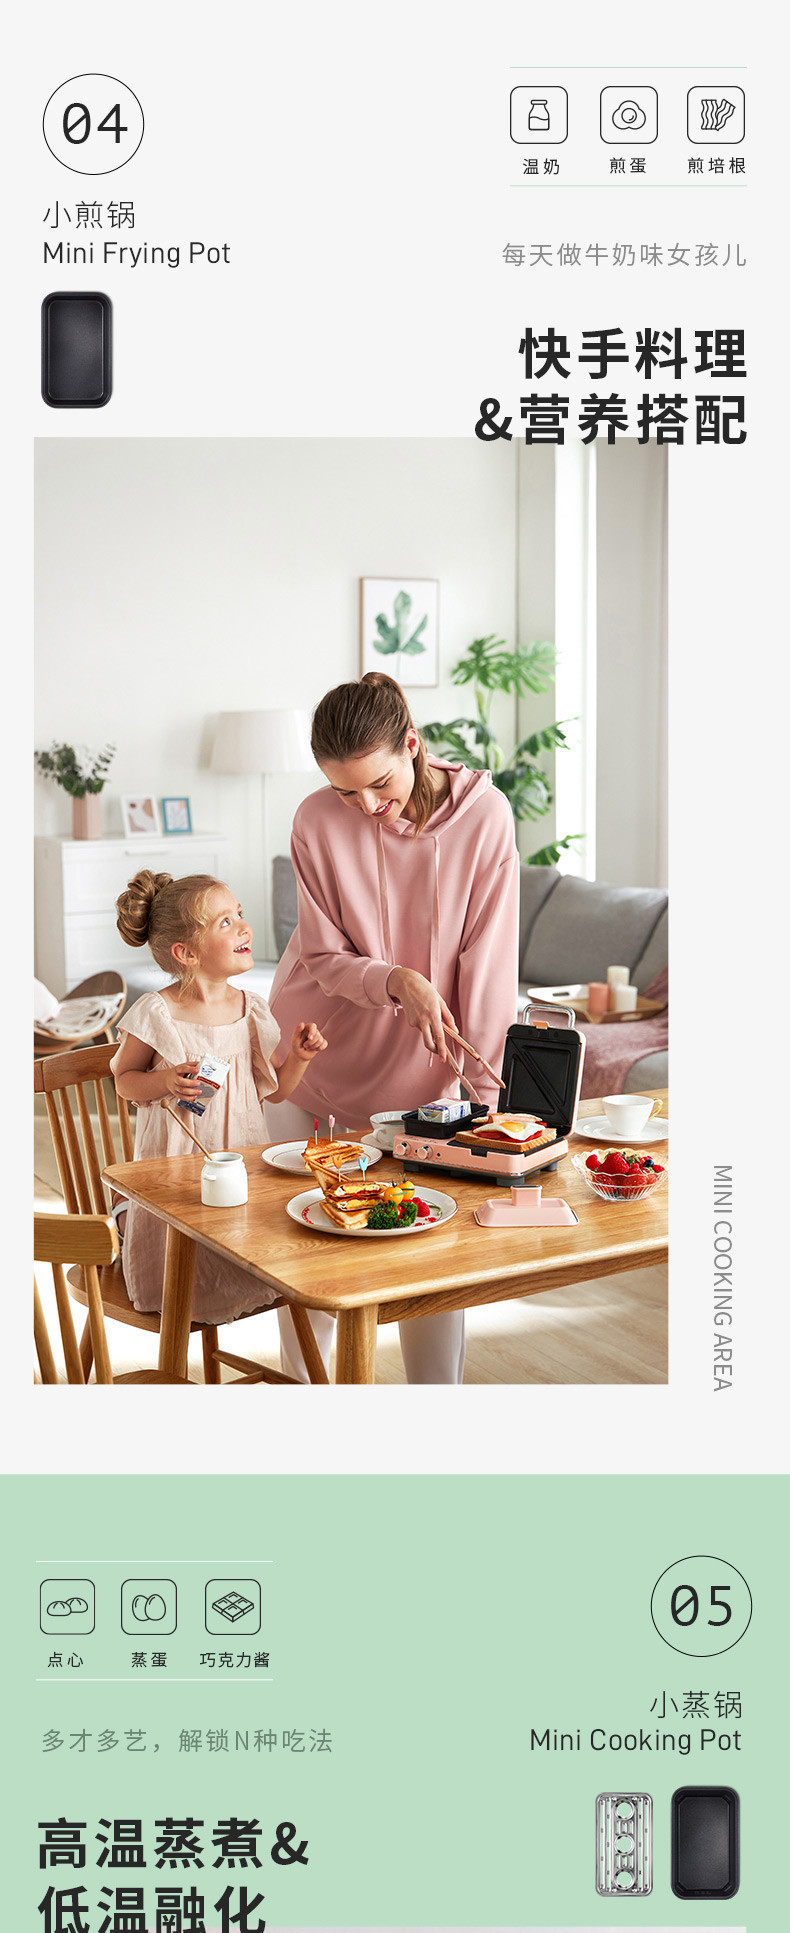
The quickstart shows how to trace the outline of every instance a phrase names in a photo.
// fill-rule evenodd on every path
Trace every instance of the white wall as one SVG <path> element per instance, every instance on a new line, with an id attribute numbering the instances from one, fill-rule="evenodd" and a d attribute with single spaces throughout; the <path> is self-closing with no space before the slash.
<path id="1" fill-rule="evenodd" d="M 436 576 L 440 583 L 440 688 L 410 693 L 417 722 L 465 712 L 465 693 L 449 684 L 449 671 L 473 637 L 495 631 L 511 642 L 515 636 L 516 448 L 500 443 L 489 451 L 474 440 L 39 440 L 36 522 L 37 577 L 36 746 L 58 737 L 97 749 L 110 739 L 118 748 L 102 799 L 104 832 L 122 832 L 119 794 L 136 790 L 191 796 L 194 829 L 224 831 L 231 839 L 230 881 L 262 936 L 262 825 L 260 781 L 216 775 L 207 768 L 218 710 L 314 705 L 331 685 L 359 675 L 358 579 L 362 575 Z M 292 816 L 301 797 L 322 781 L 317 773 L 267 779 L 271 853 L 287 850 Z M 61 790 L 36 778 L 36 830 L 69 833 L 71 804 Z"/>
<path id="2" fill-rule="evenodd" d="M 614 446 L 601 445 L 597 459 L 597 772 L 597 876 L 617 883 L 666 886 L 667 809 L 666 674 L 667 663 L 666 532 L 667 448 L 625 440 Z"/>
<path id="3" fill-rule="evenodd" d="M 624 438 L 613 446 L 596 445 L 594 554 L 590 570 L 598 582 L 593 613 L 597 719 L 595 754 L 595 877 L 617 884 L 666 885 L 667 750 L 666 735 L 666 523 L 667 449 Z M 556 529 L 555 512 L 570 494 L 556 483 L 559 469 L 578 465 L 579 449 L 521 448 L 519 463 L 519 635 L 522 641 L 548 637 L 563 646 L 559 613 L 566 587 L 562 578 L 568 541 L 583 542 L 583 518 L 570 533 Z M 519 736 L 565 712 L 560 692 L 539 697 L 530 696 L 520 705 Z M 525 856 L 555 836 L 580 830 L 554 813 L 520 829 L 519 844 Z M 589 874 L 584 854 L 572 854 L 563 868 Z M 577 639 L 571 622 L 564 641 L 566 651 L 575 651 Z M 565 753 L 546 763 L 556 782 Z M 579 649 L 588 647 L 582 622 L 577 626 Z M 578 745 L 581 728 L 570 724 L 568 738 Z"/>

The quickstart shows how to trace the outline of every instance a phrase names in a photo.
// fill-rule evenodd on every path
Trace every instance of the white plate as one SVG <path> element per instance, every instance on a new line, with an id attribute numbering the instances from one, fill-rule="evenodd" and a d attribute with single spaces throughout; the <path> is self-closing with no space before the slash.
<path id="1" fill-rule="evenodd" d="M 445 1224 L 457 1211 L 457 1203 L 453 1198 L 439 1191 L 421 1187 L 418 1191 L 420 1198 L 434 1211 L 431 1220 L 418 1221 L 407 1226 L 379 1230 L 366 1227 L 347 1229 L 339 1228 L 324 1212 L 322 1191 L 316 1190 L 308 1191 L 292 1199 L 287 1205 L 287 1212 L 296 1222 L 314 1231 L 344 1237 L 372 1239 L 404 1238 Z"/>
<path id="2" fill-rule="evenodd" d="M 588 983 L 568 983 L 552 987 L 529 987 L 527 991 L 529 999 L 548 1001 L 561 1004 L 566 1004 L 575 1000 L 587 1000 L 589 991 Z"/>
<path id="3" fill-rule="evenodd" d="M 574 1132 L 576 1136 L 626 1145 L 650 1144 L 668 1139 L 668 1118 L 662 1115 L 652 1118 L 638 1134 L 619 1134 L 613 1131 L 606 1116 L 592 1117 L 582 1122 L 577 1122 Z"/>
<path id="4" fill-rule="evenodd" d="M 261 1152 L 263 1161 L 275 1168 L 289 1173 L 304 1176 L 308 1171 L 305 1167 L 302 1157 L 308 1144 L 307 1139 L 283 1144 L 275 1144 Z M 369 1166 L 382 1159 L 382 1152 L 371 1137 L 358 1137 L 369 1158 Z M 358 1157 L 343 1164 L 340 1172 L 347 1174 L 358 1171 Z M 351 1137 L 341 1136 L 338 1139 L 346 1139 Z"/>

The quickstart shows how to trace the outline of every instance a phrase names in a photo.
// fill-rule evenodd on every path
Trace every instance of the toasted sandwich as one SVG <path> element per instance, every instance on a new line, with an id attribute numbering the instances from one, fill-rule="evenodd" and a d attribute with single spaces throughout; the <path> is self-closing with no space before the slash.
<path id="1" fill-rule="evenodd" d="M 458 1131 L 453 1139 L 463 1144 L 487 1148 L 513 1154 L 527 1154 L 557 1138 L 555 1129 L 547 1127 L 544 1122 L 529 1114 L 504 1114 L 490 1114 L 486 1120 L 476 1123 L 474 1128 Z"/>
<path id="2" fill-rule="evenodd" d="M 366 1226 L 370 1210 L 384 1200 L 385 1190 L 381 1184 L 370 1183 L 352 1188 L 347 1188 L 324 1195 L 322 1206 L 329 1219 L 339 1227 L 349 1229 Z"/>
<path id="3" fill-rule="evenodd" d="M 303 1158 L 305 1166 L 314 1174 L 318 1165 L 337 1173 L 346 1162 L 357 1160 L 367 1152 L 361 1142 L 314 1138 L 305 1148 Z"/>

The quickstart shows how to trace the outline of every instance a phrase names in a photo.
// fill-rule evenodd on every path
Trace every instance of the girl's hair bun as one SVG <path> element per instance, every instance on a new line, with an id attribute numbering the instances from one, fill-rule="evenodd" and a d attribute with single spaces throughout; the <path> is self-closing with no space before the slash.
<path id="1" fill-rule="evenodd" d="M 132 878 L 117 900 L 117 926 L 123 940 L 131 947 L 141 947 L 148 943 L 152 911 L 157 895 L 172 884 L 172 876 L 166 873 L 155 874 L 144 868 Z"/>

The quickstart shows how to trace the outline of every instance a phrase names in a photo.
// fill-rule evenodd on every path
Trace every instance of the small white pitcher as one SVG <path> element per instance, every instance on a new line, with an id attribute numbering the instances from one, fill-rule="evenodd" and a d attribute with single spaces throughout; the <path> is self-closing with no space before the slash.
<path id="1" fill-rule="evenodd" d="M 248 1199 L 248 1176 L 242 1155 L 237 1152 L 217 1152 L 205 1160 L 201 1173 L 201 1201 L 208 1206 L 227 1207 L 243 1205 Z"/>

